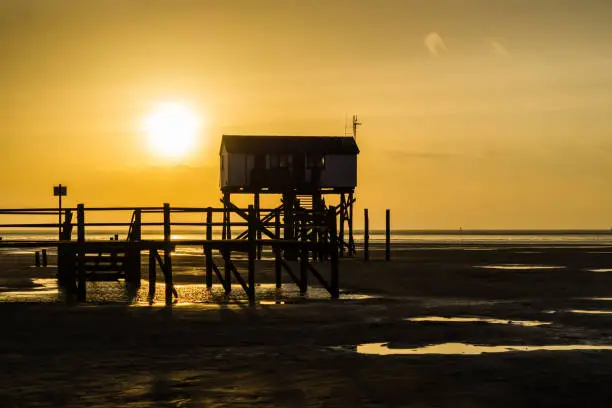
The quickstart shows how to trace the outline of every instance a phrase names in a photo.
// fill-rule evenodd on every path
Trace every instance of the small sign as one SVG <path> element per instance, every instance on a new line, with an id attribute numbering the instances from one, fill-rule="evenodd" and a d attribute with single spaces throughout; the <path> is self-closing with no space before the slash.
<path id="1" fill-rule="evenodd" d="M 68 187 L 59 185 L 54 187 L 54 196 L 67 196 L 67 188 Z"/>

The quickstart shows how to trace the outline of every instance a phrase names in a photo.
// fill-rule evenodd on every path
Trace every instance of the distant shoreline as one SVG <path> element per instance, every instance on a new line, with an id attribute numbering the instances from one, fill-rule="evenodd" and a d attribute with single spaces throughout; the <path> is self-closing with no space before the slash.
<path id="1" fill-rule="evenodd" d="M 434 235 L 447 236 L 513 236 L 590 236 L 597 235 L 612 236 L 612 230 L 608 229 L 461 229 L 392 229 L 390 234 L 394 235 L 417 236 L 421 235 L 430 236 Z M 20 229 L 8 229 L 0 231 L 0 235 L 4 234 L 11 235 L 40 235 L 55 234 L 51 229 L 39 229 L 24 228 Z M 206 233 L 203 228 L 192 227 L 194 228 L 173 228 L 172 232 L 178 234 L 185 233 Z M 120 232 L 124 231 L 116 228 L 108 228 L 104 229 L 96 228 L 87 229 L 88 233 L 97 234 L 108 234 L 115 231 Z M 385 229 L 370 229 L 370 235 L 385 235 Z M 353 229 L 355 236 L 363 235 L 364 229 Z M 147 227 L 142 229 L 147 232 Z M 157 228 L 152 230 L 157 232 Z M 216 231 L 220 234 L 220 230 Z"/>
<path id="2" fill-rule="evenodd" d="M 612 230 L 606 229 L 461 229 L 397 229 L 392 229 L 392 233 L 398 235 L 612 235 Z M 369 233 L 385 233 L 385 229 L 371 229 Z M 355 234 L 363 233 L 363 229 L 354 229 Z"/>

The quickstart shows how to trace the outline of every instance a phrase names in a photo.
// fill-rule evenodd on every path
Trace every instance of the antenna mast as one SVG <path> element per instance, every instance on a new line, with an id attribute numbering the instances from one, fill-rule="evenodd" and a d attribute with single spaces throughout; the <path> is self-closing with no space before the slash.
<path id="1" fill-rule="evenodd" d="M 358 120 L 358 119 L 357 115 L 353 115 L 353 136 L 356 140 L 357 133 L 357 129 L 361 124 Z"/>

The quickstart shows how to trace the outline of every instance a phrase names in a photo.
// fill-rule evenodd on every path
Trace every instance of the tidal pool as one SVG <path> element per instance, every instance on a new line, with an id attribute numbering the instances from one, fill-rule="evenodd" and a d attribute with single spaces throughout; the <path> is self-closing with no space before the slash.
<path id="1" fill-rule="evenodd" d="M 532 327 L 547 325 L 551 325 L 551 322 L 505 319 L 497 319 L 481 317 L 451 317 L 429 316 L 424 317 L 419 317 L 407 318 L 406 321 L 417 322 L 431 322 L 454 323 L 468 323 L 481 322 L 490 324 L 513 325 Z"/>
<path id="2" fill-rule="evenodd" d="M 517 264 L 506 264 L 504 265 L 494 265 L 474 266 L 478 268 L 489 269 L 514 270 L 522 270 L 545 269 L 564 269 L 565 266 L 541 265 Z"/>
<path id="3" fill-rule="evenodd" d="M 486 345 L 477 345 L 466 343 L 450 343 L 434 344 L 413 348 L 390 348 L 387 343 L 369 343 L 356 345 L 356 352 L 360 354 L 369 355 L 477 355 L 493 353 L 527 352 L 536 351 L 559 351 L 612 350 L 612 345 L 545 345 L 541 346 L 531 345 L 500 345 L 496 346 Z"/>

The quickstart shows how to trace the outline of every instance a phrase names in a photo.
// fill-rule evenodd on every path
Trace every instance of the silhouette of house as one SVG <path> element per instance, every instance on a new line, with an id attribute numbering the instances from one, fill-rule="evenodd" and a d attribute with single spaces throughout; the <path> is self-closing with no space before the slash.
<path id="1" fill-rule="evenodd" d="M 220 148 L 220 183 L 222 192 L 257 192 L 280 193 L 291 191 L 298 193 L 329 192 L 353 192 L 357 182 L 357 156 L 359 152 L 356 140 L 352 137 L 302 136 L 267 136 L 223 135 Z"/>

